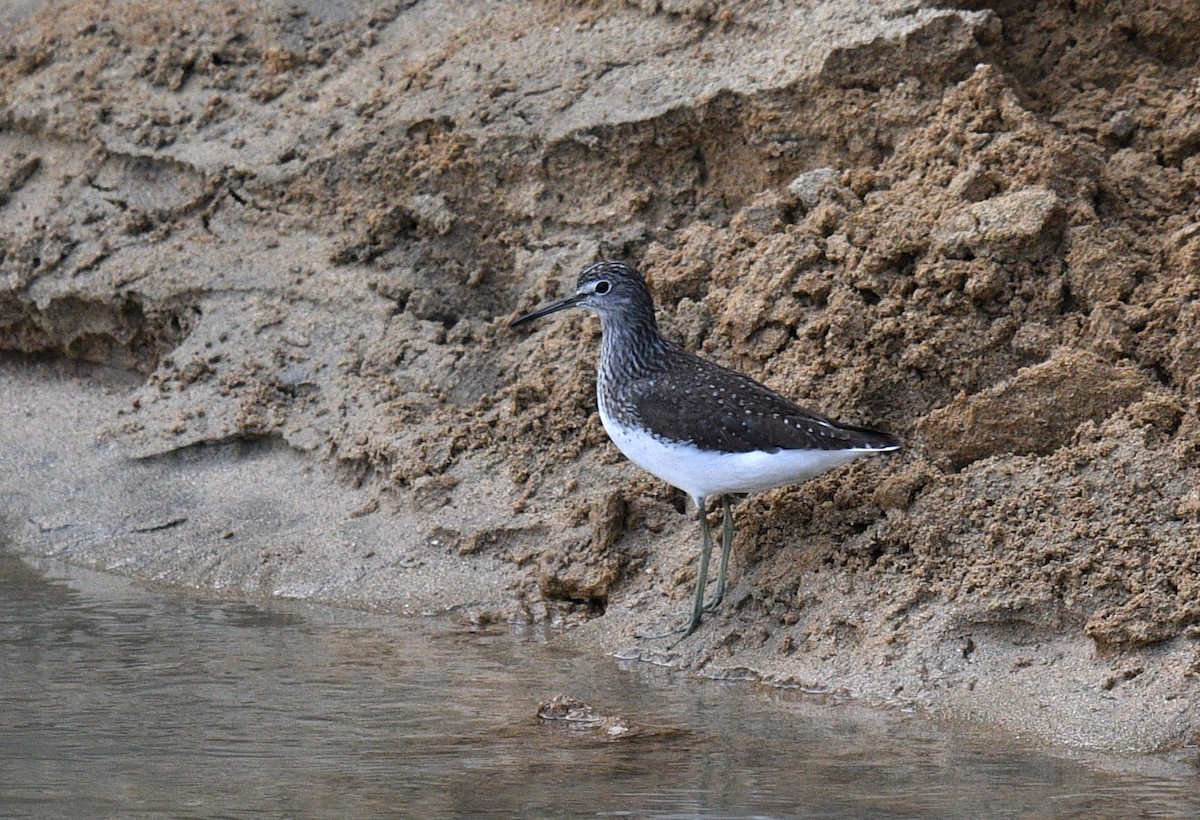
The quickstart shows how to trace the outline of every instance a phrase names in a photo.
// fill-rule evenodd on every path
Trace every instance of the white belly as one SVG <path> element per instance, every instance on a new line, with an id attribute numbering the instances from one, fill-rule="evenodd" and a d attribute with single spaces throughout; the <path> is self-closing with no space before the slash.
<path id="1" fill-rule="evenodd" d="M 702 450 L 692 444 L 671 442 L 657 438 L 639 429 L 619 425 L 602 412 L 602 422 L 610 438 L 622 453 L 641 468 L 670 484 L 683 490 L 697 500 L 714 495 L 757 492 L 804 481 L 863 456 L 883 450 L 865 448 L 838 450 L 782 450 L 772 453 L 761 451 L 728 454 Z"/>

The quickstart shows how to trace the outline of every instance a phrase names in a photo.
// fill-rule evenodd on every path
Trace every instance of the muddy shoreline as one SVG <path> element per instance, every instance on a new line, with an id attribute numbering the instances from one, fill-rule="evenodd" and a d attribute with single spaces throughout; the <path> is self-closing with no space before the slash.
<path id="1" fill-rule="evenodd" d="M 188 14 L 137 0 L 80 5 L 47 1 L 13 5 L 0 18 L 0 370 L 6 474 L 0 482 L 2 537 L 15 549 L 147 579 L 239 594 L 306 598 L 409 614 L 455 610 L 472 619 L 567 625 L 564 640 L 712 675 L 747 674 L 988 723 L 1073 747 L 1144 752 L 1194 747 L 1200 727 L 1200 350 L 1200 14 L 1189 4 L 884 4 L 532 3 L 515 10 L 465 2 L 196 4 Z M 741 501 L 726 609 L 670 654 L 633 638 L 682 612 L 695 573 L 696 527 L 679 494 L 624 462 L 600 429 L 593 391 L 598 324 L 580 315 L 528 332 L 506 327 L 516 313 L 567 291 L 581 265 L 600 257 L 627 258 L 647 274 L 666 335 L 830 415 L 901 434 L 905 452 Z"/>

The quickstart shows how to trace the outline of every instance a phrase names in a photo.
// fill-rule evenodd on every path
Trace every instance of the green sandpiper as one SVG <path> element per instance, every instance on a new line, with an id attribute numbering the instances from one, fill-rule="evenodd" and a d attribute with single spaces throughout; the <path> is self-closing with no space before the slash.
<path id="1" fill-rule="evenodd" d="M 571 307 L 583 307 L 599 314 L 602 329 L 601 352 L 597 381 L 598 408 L 605 431 L 619 450 L 639 467 L 689 495 L 695 503 L 701 523 L 703 541 L 690 619 L 667 635 L 689 636 L 699 626 L 703 613 L 714 611 L 724 597 L 733 530 L 729 495 L 757 492 L 801 482 L 867 455 L 899 450 L 900 440 L 886 433 L 842 423 L 805 409 L 749 377 L 696 356 L 664 338 L 657 327 L 653 301 L 646 282 L 636 269 L 620 261 L 601 261 L 583 269 L 573 295 L 515 319 L 513 327 Z M 713 540 L 706 514 L 706 499 L 719 495 L 723 510 L 722 554 L 714 598 L 706 604 L 704 599 Z"/>

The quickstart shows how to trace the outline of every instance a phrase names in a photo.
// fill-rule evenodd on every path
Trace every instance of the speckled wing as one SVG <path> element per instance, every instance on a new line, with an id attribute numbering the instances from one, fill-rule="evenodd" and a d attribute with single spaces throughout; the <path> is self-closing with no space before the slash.
<path id="1" fill-rule="evenodd" d="M 740 453 L 755 451 L 804 450 L 895 449 L 900 442 L 889 434 L 842 424 L 805 409 L 746 376 L 678 350 L 673 352 L 669 368 L 657 375 L 640 379 L 630 388 L 629 397 L 638 420 L 656 434 L 672 441 L 689 441 L 701 449 Z"/>

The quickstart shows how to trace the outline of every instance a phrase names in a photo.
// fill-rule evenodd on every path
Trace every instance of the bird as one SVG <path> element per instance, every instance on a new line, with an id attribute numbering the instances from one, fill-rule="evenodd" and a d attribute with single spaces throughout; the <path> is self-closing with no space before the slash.
<path id="1" fill-rule="evenodd" d="M 635 465 L 688 495 L 696 507 L 702 533 L 701 550 L 690 616 L 677 628 L 649 638 L 679 637 L 672 647 L 697 630 L 705 613 L 716 612 L 726 592 L 728 562 L 734 537 L 730 496 L 764 491 L 801 482 L 864 456 L 899 450 L 902 441 L 888 433 L 838 422 L 804 408 L 748 376 L 699 357 L 665 338 L 658 329 L 652 295 L 642 273 L 623 261 L 607 260 L 587 265 L 579 275 L 574 294 L 513 319 L 513 329 L 569 308 L 582 308 L 598 314 L 601 324 L 600 360 L 595 383 L 600 420 L 611 441 Z M 716 588 L 711 602 L 705 601 L 713 539 L 706 513 L 707 500 L 719 496 L 722 509 L 722 549 Z"/>

